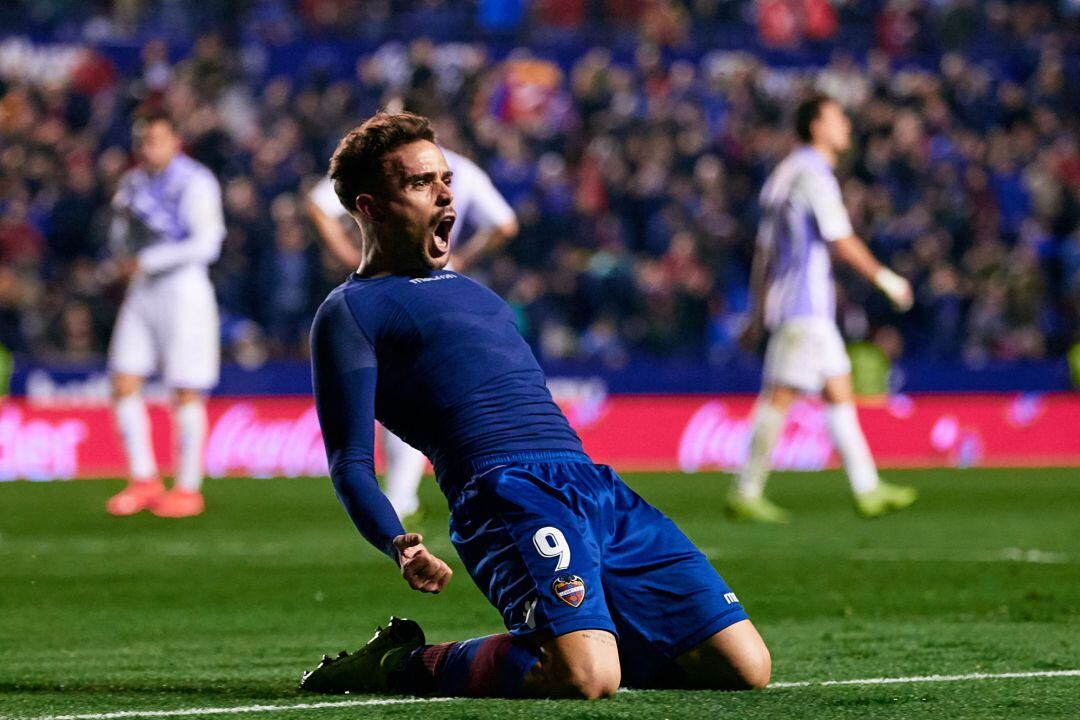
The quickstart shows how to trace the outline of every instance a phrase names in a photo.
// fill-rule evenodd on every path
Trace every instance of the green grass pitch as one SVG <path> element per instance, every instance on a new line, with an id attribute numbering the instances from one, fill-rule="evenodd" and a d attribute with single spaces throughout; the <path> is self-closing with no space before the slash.
<path id="1" fill-rule="evenodd" d="M 842 477 L 836 473 L 779 475 L 769 487 L 773 497 L 793 510 L 796 522 L 786 527 L 731 525 L 718 511 L 727 480 L 719 475 L 626 475 L 627 482 L 676 519 L 713 561 L 740 597 L 774 653 L 774 683 L 811 683 L 740 694 L 701 692 L 622 692 L 609 702 L 451 701 L 356 706 L 368 698 L 314 698 L 294 691 L 300 672 L 325 652 L 357 648 L 390 613 L 418 619 L 435 642 L 501 631 L 499 619 L 458 564 L 446 536 L 445 505 L 431 481 L 425 481 L 425 503 L 434 509 L 420 528 L 433 551 L 454 562 L 456 578 L 440 597 L 410 592 L 390 562 L 366 545 L 351 527 L 325 479 L 210 481 L 206 516 L 183 521 L 107 517 L 102 506 L 119 482 L 0 483 L 0 718 L 75 716 L 106 718 L 175 710 L 248 708 L 212 717 L 293 719 L 354 718 L 507 718 L 580 716 L 590 718 L 1040 718 L 1077 717 L 1080 676 L 821 686 L 827 680 L 1080 670 L 1080 470 L 945 470 L 889 473 L 890 480 L 917 484 L 923 498 L 907 513 L 873 521 L 856 519 Z M 287 706 L 347 700 L 352 706 L 253 710 L 254 706 Z"/>

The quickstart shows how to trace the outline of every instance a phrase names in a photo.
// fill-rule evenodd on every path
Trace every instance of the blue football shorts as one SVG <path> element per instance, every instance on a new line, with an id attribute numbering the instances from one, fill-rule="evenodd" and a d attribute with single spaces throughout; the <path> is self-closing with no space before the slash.
<path id="1" fill-rule="evenodd" d="M 733 623 L 748 618 L 737 598 L 706 558 L 668 517 L 639 497 L 608 466 L 596 465 L 583 453 L 548 451 L 484 456 L 471 464 L 465 482 L 449 483 L 450 537 L 473 580 L 502 615 L 506 627 L 514 634 L 560 635 L 584 629 L 603 629 L 618 637 L 624 685 L 645 685 L 680 655 Z"/>

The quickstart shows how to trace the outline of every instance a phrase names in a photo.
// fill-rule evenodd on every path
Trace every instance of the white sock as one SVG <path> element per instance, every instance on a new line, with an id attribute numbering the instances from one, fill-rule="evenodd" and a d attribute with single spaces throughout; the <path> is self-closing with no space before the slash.
<path id="1" fill-rule="evenodd" d="M 386 458 L 386 469 L 384 479 L 385 493 L 400 519 L 412 513 L 419 508 L 418 490 L 427 462 L 423 454 L 384 428 L 382 432 L 383 448 Z"/>
<path id="2" fill-rule="evenodd" d="M 203 452 L 207 429 L 207 418 L 205 402 L 201 400 L 184 402 L 174 408 L 174 420 L 177 436 L 177 453 L 175 487 L 191 492 L 199 492 L 203 479 Z"/>
<path id="3" fill-rule="evenodd" d="M 150 422 L 146 406 L 141 396 L 137 394 L 132 394 L 117 399 L 114 404 L 114 410 L 116 421 L 121 433 L 128 460 L 130 477 L 134 481 L 149 481 L 157 478 L 158 470 L 152 443 Z"/>
<path id="4" fill-rule="evenodd" d="M 875 489 L 878 483 L 878 476 L 876 467 L 858 420 L 854 404 L 846 403 L 828 405 L 826 411 L 827 423 L 833 443 L 841 457 L 849 478 L 852 489 L 856 494 Z"/>
<path id="5" fill-rule="evenodd" d="M 786 413 L 760 400 L 756 405 L 752 422 L 748 457 L 736 481 L 737 492 L 745 498 L 756 498 L 761 496 L 771 468 L 771 456 L 785 423 Z"/>

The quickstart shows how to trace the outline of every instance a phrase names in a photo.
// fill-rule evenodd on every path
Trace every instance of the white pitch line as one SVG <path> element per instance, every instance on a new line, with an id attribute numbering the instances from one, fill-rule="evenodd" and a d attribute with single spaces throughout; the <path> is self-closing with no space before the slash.
<path id="1" fill-rule="evenodd" d="M 276 712 L 344 707 L 379 706 L 456 701 L 459 698 L 394 698 L 306 703 L 287 705 L 260 705 L 225 707 L 195 708 L 187 708 L 168 710 L 136 710 L 63 715 L 39 716 L 25 720 L 117 720 L 127 718 L 158 718 L 213 715 L 240 714 L 259 712 Z M 0 716 L 0 720 L 19 720 L 12 717 Z"/>
<path id="2" fill-rule="evenodd" d="M 1036 549 L 1004 548 L 997 551 L 978 552 L 926 553 L 880 549 L 857 549 L 852 551 L 851 558 L 857 560 L 876 560 L 906 562 L 948 562 L 971 563 L 1022 563 L 1045 564 L 1076 564 L 1066 553 L 1044 551 Z"/>
<path id="3" fill-rule="evenodd" d="M 260 705 L 231 707 L 191 708 L 167 710 L 133 710 L 82 714 L 39 716 L 22 720 L 119 720 L 127 718 L 160 718 L 193 716 L 239 714 L 258 712 L 277 712 L 344 707 L 378 706 L 456 701 L 460 698 L 386 698 L 377 699 L 308 703 L 288 705 Z M 1007 679 L 1080 677 L 1080 669 L 1068 670 L 997 673 L 974 673 L 959 675 L 940 675 L 812 681 L 777 682 L 769 685 L 768 690 L 813 687 L 933 683 Z M 655 692 L 649 691 L 621 690 L 620 693 Z M 20 720 L 10 716 L 0 716 L 0 720 Z"/>
<path id="4" fill-rule="evenodd" d="M 848 561 L 913 562 L 940 563 L 1024 563 L 1046 565 L 1080 565 L 1080 558 L 1063 553 L 1034 549 L 1006 548 L 990 551 L 963 551 L 943 552 L 878 548 L 854 549 L 846 553 L 834 553 L 824 552 L 811 555 L 797 552 L 775 552 L 764 550 L 745 551 L 709 547 L 701 549 L 710 559 L 719 560 L 737 559 L 786 560 L 812 557 L 820 559 L 833 559 Z"/>
<path id="5" fill-rule="evenodd" d="M 986 680 L 1061 677 L 1080 677 L 1080 669 L 1073 670 L 1043 671 L 1000 673 L 974 673 L 959 675 L 940 675 L 918 676 L 887 678 L 887 677 L 840 680 L 784 682 L 770 683 L 769 689 L 863 685 L 874 685 L 951 682 Z"/>

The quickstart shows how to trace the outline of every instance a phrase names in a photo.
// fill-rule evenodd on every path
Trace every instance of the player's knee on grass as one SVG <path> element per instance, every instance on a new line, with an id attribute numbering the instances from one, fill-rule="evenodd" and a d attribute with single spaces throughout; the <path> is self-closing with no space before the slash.
<path id="1" fill-rule="evenodd" d="M 762 641 L 745 649 L 733 666 L 735 685 L 734 689 L 757 690 L 764 689 L 771 680 L 771 655 L 767 647 Z"/>
<path id="2" fill-rule="evenodd" d="M 622 674 L 617 664 L 613 667 L 606 665 L 602 666 L 578 664 L 567 669 L 559 679 L 559 687 L 563 696 L 567 697 L 590 700 L 610 698 L 617 692 Z"/>
<path id="3" fill-rule="evenodd" d="M 743 620 L 722 630 L 676 660 L 682 672 L 681 683 L 688 687 L 724 690 L 742 690 L 763 689 L 768 685 L 771 675 L 771 654 L 754 626 L 749 620 Z"/>
<path id="4" fill-rule="evenodd" d="M 544 694 L 550 697 L 573 699 L 594 700 L 610 698 L 618 691 L 620 673 L 603 671 L 574 669 L 548 685 L 548 692 Z"/>
<path id="5" fill-rule="evenodd" d="M 548 640 L 542 647 L 540 664 L 526 679 L 525 687 L 528 694 L 543 696 L 594 700 L 608 698 L 615 694 L 620 684 L 621 676 L 617 645 L 614 636 L 606 631 L 588 630 L 570 633 Z"/>

